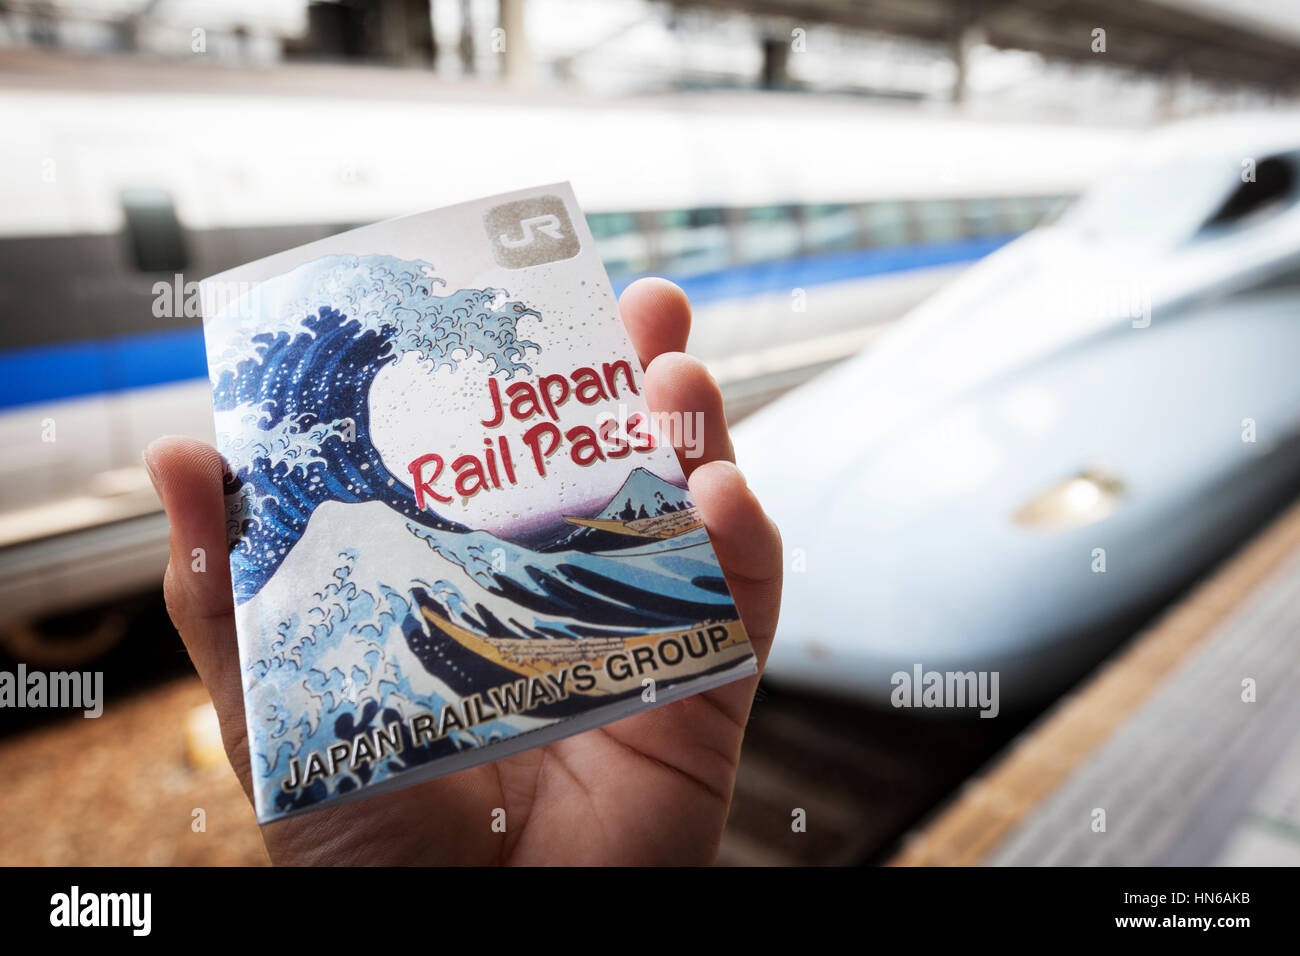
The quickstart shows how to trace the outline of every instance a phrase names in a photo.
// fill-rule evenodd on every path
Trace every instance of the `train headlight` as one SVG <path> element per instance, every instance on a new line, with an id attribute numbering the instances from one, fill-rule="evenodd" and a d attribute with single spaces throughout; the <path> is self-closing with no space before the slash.
<path id="1" fill-rule="evenodd" d="M 1012 514 L 1013 520 L 1020 525 L 1048 530 L 1063 530 L 1080 527 L 1103 520 L 1116 510 L 1124 492 L 1124 485 L 1117 478 L 1096 470 L 1088 470 L 1065 480 L 1033 498 Z"/>

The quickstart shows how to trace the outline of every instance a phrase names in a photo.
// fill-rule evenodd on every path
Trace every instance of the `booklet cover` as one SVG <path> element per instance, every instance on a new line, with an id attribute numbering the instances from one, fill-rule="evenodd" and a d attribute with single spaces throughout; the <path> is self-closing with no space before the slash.
<path id="1" fill-rule="evenodd" d="M 646 410 L 640 368 L 586 223 L 567 183 L 480 200 L 361 228 L 220 274 L 200 285 L 218 445 L 227 465 L 225 506 L 257 814 L 262 822 L 411 784 L 519 752 L 754 673 L 756 662 L 706 532 L 692 504 L 671 440 L 689 446 L 692 422 L 663 421 Z"/>

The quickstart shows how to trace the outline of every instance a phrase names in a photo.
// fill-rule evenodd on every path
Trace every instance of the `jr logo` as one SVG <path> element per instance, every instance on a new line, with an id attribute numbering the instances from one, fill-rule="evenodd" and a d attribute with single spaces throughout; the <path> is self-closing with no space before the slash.
<path id="1" fill-rule="evenodd" d="M 484 221 L 496 261 L 505 268 L 520 269 L 572 258 L 580 252 L 580 243 L 563 200 L 556 195 L 542 195 L 494 206 L 485 213 Z"/>
<path id="2" fill-rule="evenodd" d="M 555 240 L 563 239 L 564 235 L 558 218 L 550 213 L 546 215 L 531 217 L 522 220 L 519 225 L 522 235 L 517 238 L 513 238 L 503 233 L 498 238 L 501 244 L 507 248 L 513 249 L 528 245 L 535 241 L 538 233 Z"/>

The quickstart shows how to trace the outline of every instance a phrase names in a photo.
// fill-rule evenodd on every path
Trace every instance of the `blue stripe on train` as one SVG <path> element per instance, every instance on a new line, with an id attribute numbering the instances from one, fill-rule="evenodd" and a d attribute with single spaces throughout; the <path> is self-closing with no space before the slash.
<path id="1" fill-rule="evenodd" d="M 207 377 L 202 328 L 194 327 L 106 339 L 55 344 L 0 353 L 0 409 L 127 390 Z M 1011 240 L 1015 236 L 996 236 L 942 243 L 879 249 L 856 250 L 769 263 L 747 265 L 691 276 L 667 276 L 678 283 L 696 306 L 728 299 L 854 279 L 977 260 Z M 614 279 L 615 292 L 621 293 L 634 279 L 630 277 Z"/>
<path id="2" fill-rule="evenodd" d="M 773 292 L 789 293 L 791 289 L 919 269 L 974 261 L 994 251 L 1017 237 L 1017 233 L 918 245 L 856 250 L 764 263 L 751 264 L 685 277 L 667 276 L 683 288 L 694 305 L 702 305 L 717 301 Z M 615 291 L 620 294 L 636 277 L 614 279 Z"/>
<path id="3" fill-rule="evenodd" d="M 206 361 L 201 327 L 137 334 L 110 339 L 62 343 L 0 353 L 0 408 L 113 392 L 206 377 Z"/>

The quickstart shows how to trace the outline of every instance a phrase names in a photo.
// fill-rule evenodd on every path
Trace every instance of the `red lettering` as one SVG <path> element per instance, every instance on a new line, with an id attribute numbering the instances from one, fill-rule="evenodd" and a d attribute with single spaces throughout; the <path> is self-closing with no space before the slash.
<path id="1" fill-rule="evenodd" d="M 632 368 L 626 360 L 619 360 L 612 363 L 602 363 L 602 370 L 609 393 L 614 397 L 618 397 L 619 393 L 615 380 L 615 373 L 621 371 L 624 375 L 627 386 L 633 394 L 639 394 L 634 382 Z"/>
<path id="2" fill-rule="evenodd" d="M 506 391 L 510 398 L 510 414 L 519 421 L 526 421 L 540 411 L 537 396 L 533 388 L 528 383 L 520 382 L 510 386 Z"/>
<path id="3" fill-rule="evenodd" d="M 551 423 L 544 422 L 536 425 L 526 431 L 523 436 L 524 443 L 530 448 L 538 474 L 542 477 L 546 476 L 545 460 L 557 450 L 560 444 L 561 436 L 560 430 Z M 549 440 L 549 446 L 545 451 L 541 451 L 541 443 L 543 436 Z"/>
<path id="4" fill-rule="evenodd" d="M 466 498 L 471 497 L 478 492 L 487 488 L 488 483 L 483 471 L 482 463 L 474 455 L 464 454 L 453 461 L 452 466 L 456 473 L 454 485 L 456 492 Z"/>
<path id="5" fill-rule="evenodd" d="M 418 457 L 409 463 L 408 469 L 412 477 L 414 491 L 417 508 L 424 510 L 426 494 L 443 503 L 452 503 L 453 498 L 439 494 L 433 487 L 432 483 L 437 480 L 444 466 L 442 456 L 435 454 L 429 454 Z M 431 462 L 435 463 L 433 475 L 426 481 L 422 477 L 423 466 Z"/>
<path id="6" fill-rule="evenodd" d="M 543 375 L 538 380 L 542 394 L 542 399 L 549 415 L 552 419 L 558 421 L 557 405 L 562 405 L 569 397 L 570 389 L 568 380 L 564 375 Z M 559 399 L 552 398 L 552 386 L 558 386 Z"/>
<path id="7" fill-rule="evenodd" d="M 609 400 L 609 396 L 606 392 L 595 370 L 588 367 L 581 367 L 572 373 L 575 388 L 574 392 L 575 396 L 580 403 L 589 405 L 601 400 Z"/>
<path id="8" fill-rule="evenodd" d="M 570 457 L 576 464 L 584 466 L 593 464 L 597 461 L 605 461 L 605 456 L 601 450 L 595 431 L 584 425 L 579 425 L 568 430 L 564 435 L 572 444 L 570 451 Z"/>

